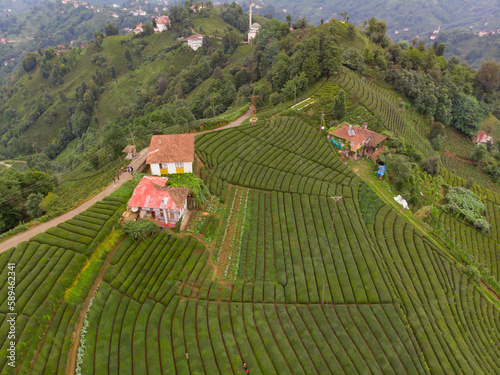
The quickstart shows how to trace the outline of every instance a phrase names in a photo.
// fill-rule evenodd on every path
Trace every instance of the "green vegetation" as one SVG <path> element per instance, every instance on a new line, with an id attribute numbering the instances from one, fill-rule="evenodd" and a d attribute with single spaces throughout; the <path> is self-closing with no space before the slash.
<path id="1" fill-rule="evenodd" d="M 486 210 L 485 206 L 477 196 L 470 190 L 460 187 L 456 187 L 449 190 L 446 194 L 446 198 L 449 203 L 445 206 L 448 208 L 454 213 L 462 215 L 470 222 L 477 227 L 486 231 L 487 231 L 490 226 L 486 219 L 483 215 Z"/>
<path id="2" fill-rule="evenodd" d="M 160 229 L 152 220 L 148 219 L 138 219 L 140 220 L 125 223 L 123 227 L 123 232 L 127 234 L 133 238 L 137 240 L 144 240 L 156 234 Z"/>
<path id="3" fill-rule="evenodd" d="M 121 149 L 132 131 L 138 144 L 147 145 L 151 134 L 189 132 L 204 126 L 210 127 L 248 108 L 249 96 L 257 96 L 258 122 L 196 136 L 195 144 L 201 180 L 194 176 L 171 177 L 172 186 L 187 184 L 207 201 L 184 234 L 156 230 L 147 238 L 135 239 L 136 230 L 118 245 L 88 313 L 84 329 L 82 373 L 174 373 L 240 373 L 245 362 L 251 373 L 466 373 L 498 373 L 500 369 L 498 341 L 499 311 L 482 282 L 499 292 L 500 195 L 484 187 L 494 183 L 481 169 L 495 176 L 499 158 L 496 144 L 489 144 L 474 163 L 468 159 L 476 149 L 462 133 L 489 126 L 493 135 L 498 124 L 490 117 L 484 125 L 480 120 L 494 106 L 495 94 L 484 82 L 491 65 L 478 75 L 455 59 L 445 60 L 443 46 L 392 44 L 385 35 L 385 23 L 372 18 L 366 32 L 336 21 L 313 28 L 304 19 L 291 24 L 268 20 L 252 46 L 236 47 L 245 16 L 235 3 L 223 10 L 210 7 L 193 14 L 187 4 L 170 8 L 173 29 L 163 34 L 99 38 L 77 59 L 62 81 L 46 82 L 48 88 L 23 111 L 22 88 L 4 97 L 17 114 L 5 107 L 4 113 L 20 130 L 33 113 L 32 132 L 49 116 L 50 107 L 67 100 L 60 108 L 75 107 L 70 116 L 71 131 L 88 128 L 69 143 L 76 153 L 57 157 L 77 169 L 65 173 L 62 185 L 72 182 L 79 197 L 92 189 L 84 181 L 103 184 L 117 171 Z M 53 348 L 51 337 L 67 338 L 71 333 L 65 328 L 79 306 L 59 302 L 65 296 L 81 302 L 107 251 L 101 245 L 115 225 L 120 209 L 134 185 L 130 183 L 119 193 L 66 222 L 1 255 L 0 263 L 16 262 L 23 280 L 19 305 L 22 348 L 18 373 L 30 372 L 31 360 L 43 372 Z M 366 122 L 369 128 L 387 136 L 379 159 L 387 164 L 386 177 L 382 182 L 375 179 L 374 161 L 343 161 L 320 127 L 322 119 L 330 127 L 337 125 L 333 108 L 336 96 L 346 109 L 342 119 L 358 126 Z M 215 18 L 221 12 L 227 25 L 221 40 L 206 37 L 195 53 L 174 39 L 190 35 L 194 21 Z M 63 191 L 53 190 L 42 202 L 42 207 L 56 207 L 69 200 Z M 47 154 L 30 158 L 30 165 L 58 170 Z M 487 216 L 489 230 L 482 232 L 461 218 L 472 213 L 475 225 Z M 15 85 L 41 84 L 38 66 L 29 80 L 25 73 Z M 404 197 L 419 215 L 403 209 L 392 199 L 398 193 Z M 0 144 L 6 151 L 30 146 L 19 136 L 16 142 Z M 456 168 L 462 176 L 474 178 L 467 181 L 449 172 Z M 453 212 L 444 209 L 444 193 Z M 104 71 L 114 65 L 116 78 Z M 3 330 L 7 311 L 0 311 Z M 72 297 L 68 291 L 78 274 Z M 44 293 L 33 292 L 39 282 Z M 67 362 L 57 361 L 61 373 Z M 63 340 L 61 355 L 68 349 Z M 40 65 L 47 54 L 37 57 Z M 303 98 L 303 104 L 289 108 Z"/>
<path id="4" fill-rule="evenodd" d="M 4 318 L 9 311 L 7 303 L 7 263 L 16 263 L 16 299 L 15 310 L 17 314 L 16 325 L 16 366 L 19 371 L 28 373 L 34 369 L 38 372 L 64 373 L 67 362 L 67 356 L 74 325 L 80 309 L 75 303 L 62 301 L 77 276 L 81 271 L 96 247 L 108 235 L 120 216 L 124 200 L 110 197 L 94 205 L 89 209 L 62 224 L 34 237 L 28 242 L 24 242 L 0 255 L 0 262 L 5 266 L 0 276 L 4 281 L 0 299 L 1 313 Z M 0 361 L 0 367 L 8 373 L 7 357 L 8 341 L 4 340 L 0 352 L 3 357 Z M 1 327 L 3 332 L 7 332 L 8 324 L 7 319 L 2 319 Z M 94 276 L 100 266 L 96 265 L 90 268 Z M 76 294 L 79 289 L 89 287 L 80 282 Z M 73 295 L 78 302 L 80 295 Z M 84 274 L 90 276 L 87 270 Z"/>

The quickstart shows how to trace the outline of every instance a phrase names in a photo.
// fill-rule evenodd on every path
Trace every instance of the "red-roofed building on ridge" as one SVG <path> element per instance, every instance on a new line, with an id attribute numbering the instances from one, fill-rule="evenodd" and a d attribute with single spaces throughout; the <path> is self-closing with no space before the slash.
<path id="1" fill-rule="evenodd" d="M 196 50 L 202 46 L 204 36 L 200 34 L 196 34 L 196 35 L 189 36 L 187 39 L 187 43 L 189 47 L 196 51 Z"/>
<path id="2" fill-rule="evenodd" d="M 156 135 L 152 137 L 147 158 L 146 163 L 150 165 L 152 175 L 159 176 L 168 174 L 185 173 L 193 173 L 192 164 L 194 160 L 194 142 L 195 138 L 194 134 L 177 134 L 173 135 Z"/>
<path id="3" fill-rule="evenodd" d="M 478 136 L 477 137 L 474 141 L 474 143 L 479 144 L 477 145 L 482 144 L 493 143 L 493 139 L 492 137 L 487 135 L 486 132 L 481 130 L 481 131 L 478 132 Z"/>
<path id="4" fill-rule="evenodd" d="M 330 133 L 339 138 L 343 139 L 349 143 L 351 151 L 357 154 L 358 151 L 362 148 L 365 155 L 370 155 L 382 141 L 383 141 L 388 137 L 369 130 L 366 128 L 367 124 L 365 122 L 363 128 L 358 127 L 347 124 L 343 124 L 340 128 L 335 129 L 334 131 L 330 131 Z M 348 148 L 346 148 L 347 153 Z"/>
<path id="5" fill-rule="evenodd" d="M 189 188 L 170 187 L 166 186 L 168 178 L 151 176 L 144 176 L 135 189 L 132 196 L 127 204 L 127 208 L 133 212 L 139 212 L 139 218 L 149 218 L 159 222 L 160 224 L 175 225 L 187 210 L 187 199 L 189 192 Z"/>
<path id="6" fill-rule="evenodd" d="M 161 33 L 162 32 L 168 28 L 169 25 L 170 27 L 170 21 L 168 17 L 169 16 L 161 16 L 155 20 L 156 22 L 157 27 L 157 32 Z"/>

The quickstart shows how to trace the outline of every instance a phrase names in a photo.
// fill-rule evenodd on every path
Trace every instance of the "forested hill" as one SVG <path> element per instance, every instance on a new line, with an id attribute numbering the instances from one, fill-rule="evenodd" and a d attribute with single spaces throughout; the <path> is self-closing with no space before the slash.
<path id="1" fill-rule="evenodd" d="M 477 68 L 483 63 L 492 59 L 500 63 L 500 50 L 497 46 L 500 42 L 500 33 L 496 32 L 500 27 L 500 12 L 497 0 L 471 0 L 467 1 L 453 0 L 442 1 L 422 0 L 415 1 L 393 0 L 382 1 L 378 0 L 356 0 L 347 2 L 339 0 L 326 1 L 322 0 L 305 1 L 301 0 L 286 1 L 282 0 L 272 0 L 263 2 L 256 1 L 259 7 L 253 11 L 262 14 L 272 14 L 284 22 L 289 16 L 293 22 L 304 16 L 307 21 L 316 25 L 333 17 L 345 20 L 358 26 L 369 20 L 372 16 L 385 20 L 388 26 L 387 35 L 394 41 L 410 41 L 417 37 L 421 41 L 430 42 L 431 35 L 435 35 L 438 42 L 452 43 L 454 47 L 446 56 L 450 57 L 454 54 Z M 477 35 L 480 31 L 489 33 L 483 38 Z M 249 7 L 245 2 L 240 2 L 244 7 Z M 453 35 L 448 34 L 453 30 Z"/>
<path id="2" fill-rule="evenodd" d="M 137 24 L 149 21 L 154 11 L 153 4 L 143 6 L 146 15 L 135 15 L 131 12 L 142 5 L 134 4 L 122 5 L 126 9 L 97 5 L 83 4 L 84 1 L 63 3 L 59 1 L 45 1 L 38 3 L 30 3 L 18 13 L 8 12 L 2 17 L 2 10 L 11 8 L 0 8 L 0 37 L 2 41 L 0 45 L 0 83 L 4 80 L 6 75 L 12 72 L 17 68 L 25 53 L 57 46 L 62 44 L 76 47 L 94 38 L 94 32 L 99 31 L 104 31 L 105 26 L 111 22 L 123 33 L 123 28 L 132 28 Z M 160 14 L 159 9 L 155 14 Z"/>
<path id="3" fill-rule="evenodd" d="M 355 0 L 347 2 L 340 0 L 294 0 L 290 1 L 280 0 L 266 0 L 258 11 L 265 12 L 273 12 L 275 16 L 283 20 L 290 14 L 293 20 L 303 16 L 309 21 L 316 24 L 322 19 L 327 20 L 332 17 L 341 18 L 341 13 L 346 12 L 350 22 L 358 25 L 372 17 L 385 20 L 389 27 L 388 34 L 393 40 L 410 39 L 418 35 L 430 34 L 440 26 L 442 30 L 449 30 L 453 28 L 473 26 L 477 31 L 485 28 L 500 28 L 500 11 L 497 0 L 471 0 L 467 1 L 455 0 L 440 1 L 426 0 L 409 1 L 401 0 Z M 254 3 L 259 4 L 259 0 Z"/>

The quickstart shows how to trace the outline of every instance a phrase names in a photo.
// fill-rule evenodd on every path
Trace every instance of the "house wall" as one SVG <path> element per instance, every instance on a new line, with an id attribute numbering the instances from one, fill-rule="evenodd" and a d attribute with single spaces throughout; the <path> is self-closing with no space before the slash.
<path id="1" fill-rule="evenodd" d="M 160 164 L 158 163 L 154 164 L 150 164 L 151 171 L 152 175 L 161 176 L 160 169 Z"/>
<path id="2" fill-rule="evenodd" d="M 157 163 L 155 164 L 150 164 L 151 169 L 151 173 L 154 175 L 159 176 L 167 174 L 175 174 L 177 173 L 176 164 L 174 163 Z M 184 173 L 192 173 L 193 171 L 192 166 L 192 162 L 183 162 Z"/>

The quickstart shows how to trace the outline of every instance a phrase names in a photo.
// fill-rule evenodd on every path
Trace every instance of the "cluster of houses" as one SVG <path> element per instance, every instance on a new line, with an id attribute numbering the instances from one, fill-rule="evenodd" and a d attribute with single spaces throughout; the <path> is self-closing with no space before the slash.
<path id="1" fill-rule="evenodd" d="M 168 16 L 162 16 L 155 19 L 156 27 L 154 28 L 154 32 L 156 33 L 160 33 L 166 30 L 167 30 L 171 23 L 171 22 Z M 143 32 L 143 25 L 139 24 L 133 30 L 135 34 L 138 34 Z"/>
<path id="2" fill-rule="evenodd" d="M 129 211 L 136 214 L 137 218 L 149 218 L 162 226 L 174 226 L 186 212 L 188 204 L 189 188 L 183 187 L 172 187 L 167 185 L 168 177 L 161 176 L 172 174 L 193 173 L 192 165 L 194 161 L 194 144 L 195 138 L 194 134 L 177 134 L 175 135 L 158 135 L 152 137 L 146 161 L 150 168 L 152 176 L 145 176 L 134 190 L 133 194 L 127 205 Z M 127 157 L 135 152 L 135 146 L 127 146 L 123 151 L 127 153 Z"/>

